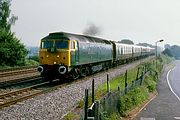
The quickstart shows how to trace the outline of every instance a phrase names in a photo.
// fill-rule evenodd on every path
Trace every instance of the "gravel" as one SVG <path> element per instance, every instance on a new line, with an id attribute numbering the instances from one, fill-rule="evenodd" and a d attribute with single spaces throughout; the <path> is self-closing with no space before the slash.
<path id="1" fill-rule="evenodd" d="M 22 102 L 20 102 L 16 104 L 9 107 L 4 108 L 0 110 L 0 119 L 3 120 L 59 120 L 76 106 L 79 100 L 81 100 L 84 95 L 84 90 L 87 88 L 91 89 L 91 85 L 92 79 L 95 79 L 95 87 L 96 87 L 106 81 L 106 75 L 109 74 L 110 78 L 112 78 L 120 74 L 125 73 L 125 69 L 126 70 L 130 69 L 136 66 L 141 62 L 144 60 L 140 60 L 130 64 L 122 66 L 109 70 L 105 72 L 99 73 L 89 77 L 87 77 L 80 81 L 74 82 L 73 83 L 57 89 L 48 93 L 44 94 L 38 96 Z"/>

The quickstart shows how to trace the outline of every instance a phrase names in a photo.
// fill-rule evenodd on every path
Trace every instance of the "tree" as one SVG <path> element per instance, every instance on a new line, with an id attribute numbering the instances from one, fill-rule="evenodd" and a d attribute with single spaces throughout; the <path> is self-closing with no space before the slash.
<path id="1" fill-rule="evenodd" d="M 152 47 L 156 47 L 152 45 L 147 43 L 139 43 L 136 45 L 142 46 L 149 47 L 147 46 Z"/>
<path id="2" fill-rule="evenodd" d="M 166 48 L 162 53 L 171 57 L 173 57 L 173 55 L 170 49 L 168 48 Z"/>
<path id="3" fill-rule="evenodd" d="M 26 50 L 24 45 L 19 42 L 21 41 L 17 39 L 12 33 L 3 31 L 1 29 L 0 34 L 0 66 L 4 66 L 4 65 L 8 66 L 23 65 L 24 65 L 26 54 L 27 56 L 27 50 Z"/>
<path id="4" fill-rule="evenodd" d="M 9 18 L 11 10 L 9 9 L 11 0 L 0 0 L 0 66 L 11 66 L 20 65 L 24 65 L 26 54 L 27 56 L 27 50 L 26 50 L 24 45 L 15 37 L 14 33 L 11 32 L 11 25 L 15 24 L 15 22 L 17 19 L 18 18 L 14 16 L 10 17 Z"/>
<path id="5" fill-rule="evenodd" d="M 124 39 L 120 41 L 117 42 L 121 43 L 130 44 L 134 44 L 134 42 L 128 39 Z"/>
<path id="6" fill-rule="evenodd" d="M 5 32 L 10 32 L 11 26 L 15 24 L 15 21 L 19 18 L 17 16 L 11 15 L 11 18 L 10 16 L 11 10 L 9 9 L 11 4 L 10 5 L 11 0 L 0 0 L 0 29 L 7 31 Z"/>
<path id="7" fill-rule="evenodd" d="M 180 46 L 174 45 L 172 47 L 171 45 L 171 50 L 173 54 L 173 55 L 175 58 L 179 58 L 180 56 L 180 51 L 179 53 L 180 49 Z"/>
<path id="8" fill-rule="evenodd" d="M 165 54 L 171 57 L 176 57 L 174 58 L 179 59 L 180 57 L 180 51 L 179 53 L 180 49 L 180 46 L 174 45 L 172 46 L 168 46 L 163 52 L 163 54 Z"/>
<path id="9" fill-rule="evenodd" d="M 166 48 L 170 49 L 171 46 L 168 44 L 165 44 L 164 46 L 166 50 Z"/>

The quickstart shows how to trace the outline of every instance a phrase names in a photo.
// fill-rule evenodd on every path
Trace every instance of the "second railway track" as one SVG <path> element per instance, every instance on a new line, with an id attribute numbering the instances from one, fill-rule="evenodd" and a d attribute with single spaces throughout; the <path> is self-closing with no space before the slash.
<path id="1" fill-rule="evenodd" d="M 38 89 L 38 87 L 48 84 L 50 82 L 44 82 L 42 83 L 41 83 L 34 85 L 24 88 L 10 92 L 2 94 L 0 94 L 0 109 L 7 106 L 14 104 L 20 101 L 27 100 L 25 99 L 31 98 L 39 94 L 40 94 L 46 90 Z"/>
<path id="2" fill-rule="evenodd" d="M 5 71 L 1 71 L 0 74 L 0 78 L 5 77 L 12 76 L 13 75 L 17 75 L 24 74 L 33 73 L 37 72 L 36 67 L 32 67 L 34 68 L 31 67 L 30 68 L 26 68 L 15 70 Z"/>
<path id="3" fill-rule="evenodd" d="M 13 85 L 17 83 L 24 82 L 25 82 L 31 79 L 40 78 L 40 74 L 37 72 L 36 67 L 38 66 L 30 66 L 28 67 L 21 67 L 23 68 L 18 67 L 18 69 L 8 69 L 0 70 L 0 88 L 4 86 L 8 86 L 12 84 Z"/>
<path id="4" fill-rule="evenodd" d="M 22 84 L 31 83 L 35 81 L 41 80 L 43 78 L 41 76 L 37 75 L 38 76 L 34 76 L 23 78 L 18 79 L 14 80 L 11 81 L 11 80 L 6 81 L 2 82 L 0 82 L 0 88 L 4 89 L 5 88 L 12 87 L 10 86 L 15 86 L 19 84 Z"/>
<path id="5" fill-rule="evenodd" d="M 20 102 L 36 96 L 55 89 L 66 84 L 67 83 L 61 83 L 58 79 L 54 80 L 54 82 L 50 84 L 49 85 L 49 81 L 43 81 L 45 80 L 41 77 L 37 77 L 37 78 L 26 80 L 28 81 L 22 81 L 12 84 L 1 86 L 0 87 L 1 94 L 0 95 L 0 109 L 17 103 L 18 102 Z"/>

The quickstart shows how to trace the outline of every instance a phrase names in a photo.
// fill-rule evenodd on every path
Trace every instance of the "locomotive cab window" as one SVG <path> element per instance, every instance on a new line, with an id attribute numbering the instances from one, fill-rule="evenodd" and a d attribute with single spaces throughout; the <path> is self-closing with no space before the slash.
<path id="1" fill-rule="evenodd" d="M 55 44 L 56 48 L 59 49 L 68 49 L 68 41 L 56 41 Z"/>
<path id="2" fill-rule="evenodd" d="M 47 49 L 52 47 L 53 46 L 53 42 L 51 41 L 42 41 L 41 46 L 42 49 Z"/>

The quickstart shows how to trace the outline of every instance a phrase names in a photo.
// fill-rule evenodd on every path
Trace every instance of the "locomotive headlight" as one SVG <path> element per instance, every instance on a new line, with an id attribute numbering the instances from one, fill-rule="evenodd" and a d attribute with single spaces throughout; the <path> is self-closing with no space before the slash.
<path id="1" fill-rule="evenodd" d="M 47 59 L 49 56 L 50 55 L 46 55 Z"/>
<path id="2" fill-rule="evenodd" d="M 65 74 L 67 71 L 66 67 L 64 66 L 60 66 L 58 70 L 60 74 Z"/>
<path id="3" fill-rule="evenodd" d="M 61 56 L 57 55 L 57 59 L 58 58 Z"/>
<path id="4" fill-rule="evenodd" d="M 44 69 L 42 66 L 38 66 L 37 70 L 41 73 L 45 70 Z"/>
<path id="5" fill-rule="evenodd" d="M 54 61 L 54 64 L 58 63 Z"/>

